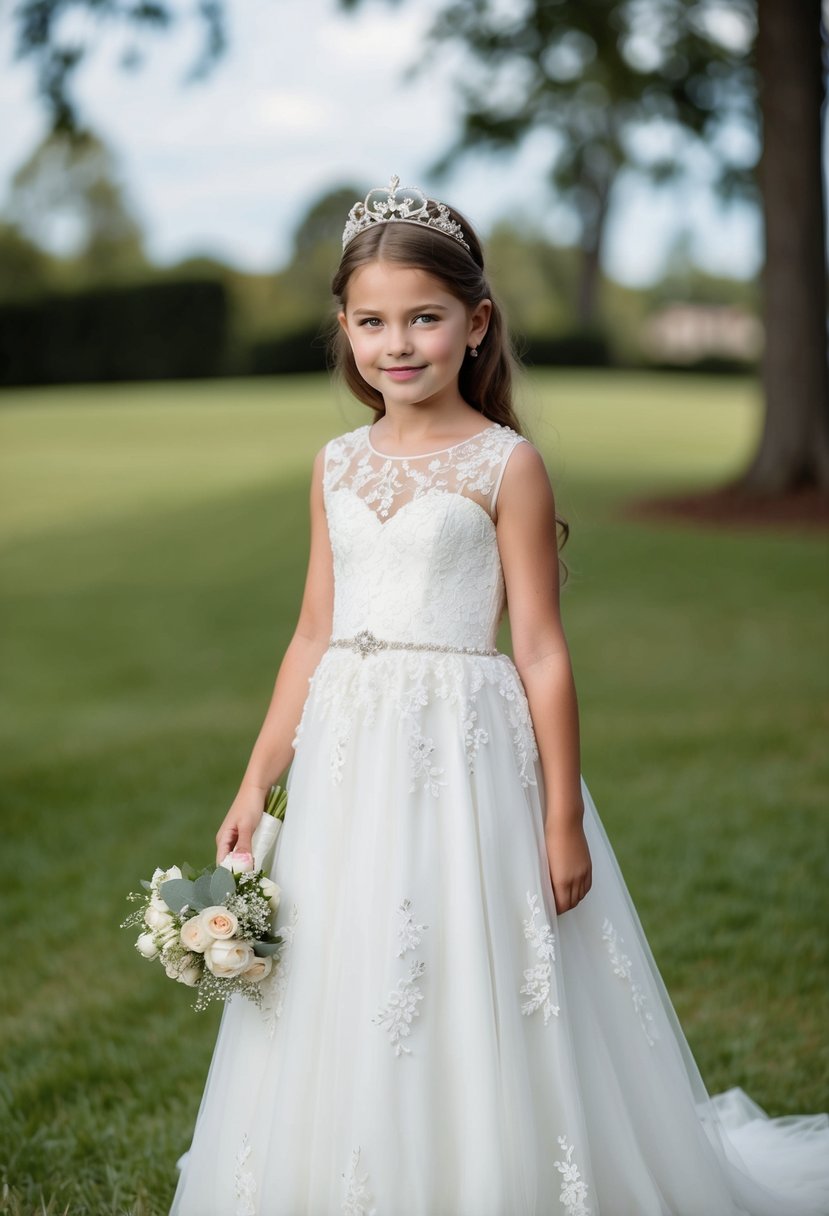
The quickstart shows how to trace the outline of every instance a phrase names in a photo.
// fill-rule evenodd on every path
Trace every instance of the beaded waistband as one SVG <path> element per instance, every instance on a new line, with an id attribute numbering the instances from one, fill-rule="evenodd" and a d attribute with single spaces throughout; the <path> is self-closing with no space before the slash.
<path id="1" fill-rule="evenodd" d="M 352 649 L 364 658 L 368 654 L 385 649 L 420 651 L 429 651 L 484 656 L 495 656 L 501 653 L 496 649 L 483 649 L 471 647 L 456 647 L 442 644 L 384 640 L 377 638 L 370 630 L 363 630 L 350 638 L 331 639 L 328 646 Z"/>

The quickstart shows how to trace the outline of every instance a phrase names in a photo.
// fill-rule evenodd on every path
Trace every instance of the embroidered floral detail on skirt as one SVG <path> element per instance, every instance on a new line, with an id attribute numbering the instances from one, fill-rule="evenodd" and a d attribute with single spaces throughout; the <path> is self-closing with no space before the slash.
<path id="1" fill-rule="evenodd" d="M 476 698 L 481 689 L 491 685 L 501 698 L 522 788 L 537 785 L 534 766 L 538 751 L 526 695 L 514 666 L 506 656 L 485 658 L 428 652 L 384 651 L 365 660 L 344 649 L 326 651 L 309 682 L 310 688 L 294 738 L 294 747 L 302 740 L 310 707 L 330 724 L 331 741 L 328 761 L 332 783 L 341 783 L 355 720 L 359 714 L 368 726 L 374 724 L 378 706 L 392 699 L 400 721 L 408 727 L 410 778 L 413 790 L 419 783 L 437 798 L 444 784 L 444 767 L 438 763 L 435 741 L 423 732 L 422 711 L 436 700 L 458 708 L 462 730 L 461 740 L 470 774 L 474 772 L 477 755 L 491 740 L 492 731 L 480 725 Z M 405 675 L 405 688 L 390 692 L 401 669 Z"/>
<path id="2" fill-rule="evenodd" d="M 614 973 L 627 982 L 630 986 L 633 1005 L 649 1046 L 653 1046 L 658 1037 L 653 1017 L 650 1011 L 648 997 L 644 991 L 633 979 L 633 969 L 631 960 L 620 948 L 625 943 L 617 933 L 609 919 L 605 918 L 602 929 L 602 936 L 608 951 Z"/>
<path id="3" fill-rule="evenodd" d="M 548 1024 L 551 1016 L 559 1017 L 560 1007 L 550 1000 L 552 984 L 552 964 L 555 960 L 555 939 L 550 926 L 544 919 L 538 895 L 527 891 L 526 896 L 531 915 L 523 921 L 524 935 L 541 961 L 523 972 L 525 982 L 519 992 L 528 998 L 521 1006 L 522 1014 L 529 1016 L 539 1009 L 543 1011 L 544 1025 Z M 540 922 L 535 921 L 538 915 L 542 918 Z"/>
<path id="4" fill-rule="evenodd" d="M 352 1152 L 348 1174 L 343 1176 L 346 1180 L 346 1190 L 343 1204 L 341 1209 L 344 1216 L 376 1216 L 376 1208 L 371 1205 L 373 1197 L 368 1187 L 368 1173 L 359 1173 L 361 1148 L 357 1147 Z"/>
<path id="5" fill-rule="evenodd" d="M 372 1018 L 372 1022 L 386 1028 L 396 1056 L 411 1054 L 411 1049 L 400 1040 L 410 1035 L 413 1018 L 420 1015 L 416 1004 L 423 999 L 423 993 L 415 981 L 424 973 L 426 963 L 414 959 L 407 975 L 398 980 L 396 987 L 391 991 L 383 1008 Z"/>
<path id="6" fill-rule="evenodd" d="M 565 1136 L 558 1136 L 557 1141 L 565 1159 L 557 1159 L 554 1164 L 562 1177 L 559 1199 L 568 1216 L 591 1216 L 591 1209 L 587 1206 L 588 1190 L 586 1183 L 582 1180 L 579 1168 L 573 1161 L 574 1146 L 569 1144 Z"/>
<path id="7" fill-rule="evenodd" d="M 407 898 L 402 901 L 398 908 L 399 923 L 397 933 L 399 948 L 397 952 L 397 957 L 402 957 L 408 949 L 416 949 L 422 941 L 422 932 L 429 926 L 425 924 L 417 924 L 411 912 L 412 901 Z"/>
<path id="8" fill-rule="evenodd" d="M 444 769 L 432 762 L 432 755 L 435 749 L 433 739 L 423 736 L 417 724 L 414 724 L 410 738 L 409 751 L 412 779 L 409 792 L 414 792 L 419 782 L 435 799 L 439 796 L 441 787 L 448 783 L 443 779 Z"/>
<path id="9" fill-rule="evenodd" d="M 243 1133 L 241 1145 L 235 1157 L 235 1194 L 238 1201 L 235 1212 L 235 1216 L 256 1216 L 256 1203 L 255 1198 L 257 1186 L 253 1172 L 246 1167 L 252 1151 L 247 1134 Z"/>
<path id="10" fill-rule="evenodd" d="M 396 1055 L 411 1054 L 411 1049 L 401 1041 L 410 1035 L 413 1019 L 419 1016 L 418 1004 L 423 998 L 423 993 L 416 981 L 423 975 L 426 962 L 414 958 L 410 964 L 408 973 L 399 979 L 395 987 L 390 993 L 385 1004 L 371 1020 L 375 1024 L 385 1028 Z M 408 949 L 413 949 L 421 943 L 423 931 L 429 926 L 416 923 L 411 912 L 411 899 L 405 898 L 397 908 L 399 920 L 397 931 L 398 944 L 397 957 L 402 957 Z"/>

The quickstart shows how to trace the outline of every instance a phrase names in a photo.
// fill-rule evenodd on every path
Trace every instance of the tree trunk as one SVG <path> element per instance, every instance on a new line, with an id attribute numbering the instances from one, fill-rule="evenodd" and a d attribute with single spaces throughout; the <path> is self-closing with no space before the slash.
<path id="1" fill-rule="evenodd" d="M 601 255 L 609 207 L 609 196 L 612 183 L 591 183 L 595 198 L 596 212 L 587 231 L 583 234 L 576 306 L 577 317 L 580 327 L 585 330 L 591 330 L 596 327 L 598 318 L 599 286 L 601 271 Z"/>
<path id="2" fill-rule="evenodd" d="M 819 0 L 759 0 L 757 52 L 763 134 L 760 178 L 765 220 L 765 265 L 763 275 L 765 337 L 762 377 L 766 406 L 763 432 L 757 453 L 739 484 L 752 491 L 776 495 L 804 485 L 829 489 L 829 375 L 826 342 L 826 253 L 821 148 L 824 95 L 822 59 L 823 31 Z"/>

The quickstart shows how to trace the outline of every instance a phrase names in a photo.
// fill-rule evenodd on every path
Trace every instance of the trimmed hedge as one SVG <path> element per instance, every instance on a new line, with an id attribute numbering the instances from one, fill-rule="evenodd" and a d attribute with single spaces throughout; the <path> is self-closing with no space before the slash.
<path id="1" fill-rule="evenodd" d="M 214 377 L 227 370 L 228 350 L 229 306 L 225 287 L 220 281 L 202 280 L 163 282 L 93 290 L 77 294 L 53 294 L 28 302 L 0 304 L 0 385 L 21 385 Z"/>
<path id="2" fill-rule="evenodd" d="M 251 375 L 275 375 L 325 371 L 327 367 L 327 339 L 325 333 L 318 327 L 302 329 L 294 332 L 265 339 L 252 343 L 249 349 L 248 370 Z"/>

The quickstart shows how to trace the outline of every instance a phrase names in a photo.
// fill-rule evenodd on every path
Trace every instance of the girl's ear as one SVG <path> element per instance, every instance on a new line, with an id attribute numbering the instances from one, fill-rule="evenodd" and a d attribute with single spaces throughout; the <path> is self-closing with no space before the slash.
<path id="1" fill-rule="evenodd" d="M 487 332 L 492 312 L 492 301 L 488 298 L 483 298 L 470 313 L 470 329 L 468 337 L 468 342 L 475 345 L 479 344 Z"/>
<path id="2" fill-rule="evenodd" d="M 337 314 L 337 321 L 343 330 L 347 335 L 347 321 L 345 313 L 342 309 Z"/>

